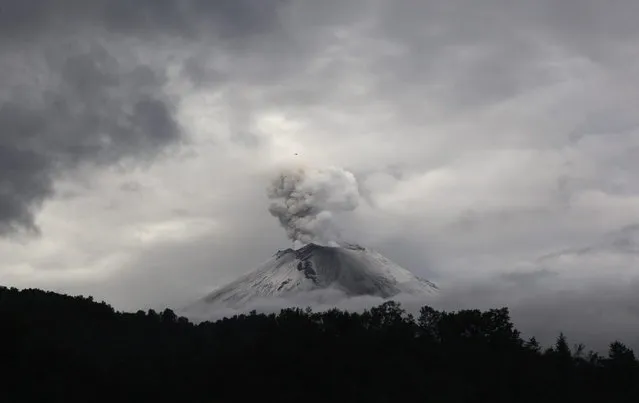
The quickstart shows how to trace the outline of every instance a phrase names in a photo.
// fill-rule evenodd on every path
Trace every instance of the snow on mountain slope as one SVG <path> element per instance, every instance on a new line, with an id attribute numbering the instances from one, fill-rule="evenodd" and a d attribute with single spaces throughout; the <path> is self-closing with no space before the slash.
<path id="1" fill-rule="evenodd" d="M 421 295 L 433 293 L 438 289 L 433 283 L 419 278 L 376 252 L 357 245 L 348 244 L 337 247 L 320 246 L 315 244 L 309 244 L 297 250 L 289 249 L 279 251 L 268 261 L 249 273 L 215 291 L 202 300 L 208 304 L 239 307 L 256 298 L 279 297 L 301 292 L 332 288 L 339 290 L 350 296 L 370 295 L 386 298 L 402 293 Z"/>

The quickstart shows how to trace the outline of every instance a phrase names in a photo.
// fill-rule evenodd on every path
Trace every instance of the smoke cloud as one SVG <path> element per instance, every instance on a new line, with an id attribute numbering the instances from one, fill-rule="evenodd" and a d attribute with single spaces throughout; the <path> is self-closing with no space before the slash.
<path id="1" fill-rule="evenodd" d="M 315 243 L 323 245 L 335 245 L 339 239 L 339 232 L 334 220 L 335 213 L 355 210 L 359 204 L 359 194 L 357 181 L 354 175 L 350 172 L 338 167 L 318 168 L 298 168 L 284 170 L 271 184 L 267 190 L 268 196 L 272 201 L 269 208 L 269 212 L 278 219 L 286 231 L 289 238 L 294 242 L 295 246 L 311 243 Z"/>

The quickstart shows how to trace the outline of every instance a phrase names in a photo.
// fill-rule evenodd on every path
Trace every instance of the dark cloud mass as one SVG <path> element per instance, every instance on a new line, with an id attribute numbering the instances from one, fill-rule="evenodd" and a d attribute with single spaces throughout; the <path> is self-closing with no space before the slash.
<path id="1" fill-rule="evenodd" d="M 137 1 L 115 0 L 28 0 L 22 1 L 4 0 L 0 15 L 0 40 L 8 41 L 20 39 L 31 39 L 47 33 L 65 31 L 79 31 L 89 28 L 102 28 L 106 31 L 136 36 L 141 35 L 170 35 L 195 38 L 202 34 L 214 33 L 223 37 L 243 37 L 266 32 L 276 23 L 278 6 L 286 0 L 247 0 L 225 1 L 189 0 L 184 1 L 168 0 L 141 0 Z"/>
<path id="2" fill-rule="evenodd" d="M 54 178 L 85 163 L 107 165 L 128 157 L 149 158 L 168 145 L 178 143 L 182 137 L 174 115 L 174 106 L 164 91 L 165 81 L 163 66 L 149 65 L 131 58 L 122 39 L 173 36 L 192 39 L 199 36 L 214 40 L 230 40 L 246 38 L 267 31 L 274 24 L 278 1 L 185 1 L 157 0 L 125 1 L 27 0 L 23 1 L 5 1 L 0 4 L 0 66 L 8 66 L 0 82 L 0 233 L 5 235 L 18 230 L 37 231 L 35 213 L 45 199 L 52 195 Z"/>
<path id="3" fill-rule="evenodd" d="M 173 117 L 173 107 L 162 91 L 163 78 L 148 66 L 138 65 L 130 69 L 121 66 L 117 59 L 101 46 L 93 46 L 89 51 L 72 54 L 66 53 L 47 60 L 49 80 L 42 88 L 14 89 L 12 97 L 5 97 L 0 108 L 0 205 L 0 231 L 5 234 L 17 229 L 36 230 L 34 211 L 53 191 L 53 179 L 57 175 L 86 163 L 107 165 L 126 157 L 147 157 L 180 139 L 180 131 Z"/>

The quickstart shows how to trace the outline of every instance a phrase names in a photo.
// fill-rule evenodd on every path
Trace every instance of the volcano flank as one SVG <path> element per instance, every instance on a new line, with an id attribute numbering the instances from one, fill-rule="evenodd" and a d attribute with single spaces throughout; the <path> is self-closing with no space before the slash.
<path id="1" fill-rule="evenodd" d="M 389 298 L 401 293 L 418 296 L 436 292 L 437 288 L 433 283 L 420 278 L 386 258 L 377 252 L 354 244 L 345 244 L 338 246 L 323 246 L 312 243 L 296 250 L 292 249 L 280 250 L 269 260 L 247 274 L 215 291 L 203 299 L 204 303 L 239 308 L 255 298 L 282 297 L 303 292 L 327 289 L 339 290 L 349 297 L 369 295 L 384 298 Z"/>

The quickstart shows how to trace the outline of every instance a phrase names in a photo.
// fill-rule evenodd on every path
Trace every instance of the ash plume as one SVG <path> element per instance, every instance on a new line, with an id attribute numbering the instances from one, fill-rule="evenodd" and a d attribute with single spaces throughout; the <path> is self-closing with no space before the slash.
<path id="1" fill-rule="evenodd" d="M 338 167 L 318 168 L 303 168 L 289 169 L 280 173 L 267 189 L 268 198 L 272 200 L 268 211 L 277 218 L 286 231 L 288 236 L 296 246 L 311 243 L 315 243 L 323 245 L 335 245 L 339 239 L 339 232 L 334 221 L 335 213 L 355 210 L 359 204 L 359 194 L 357 182 L 355 176 L 350 172 Z"/>

